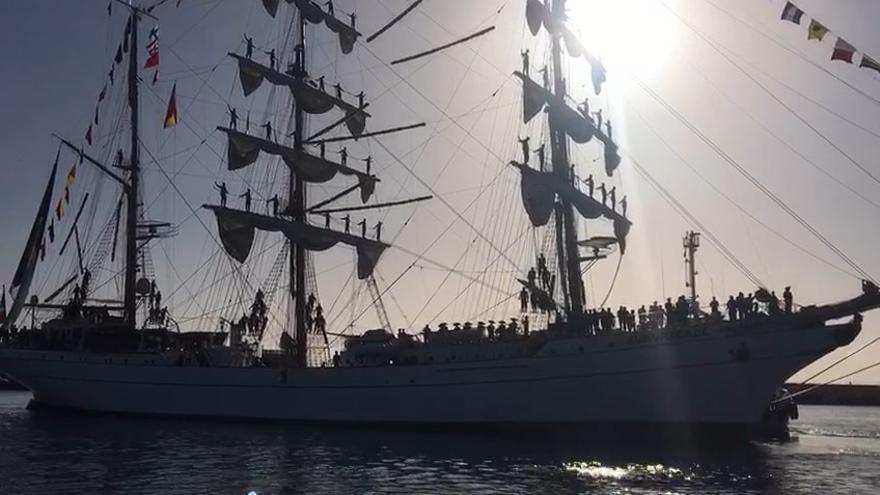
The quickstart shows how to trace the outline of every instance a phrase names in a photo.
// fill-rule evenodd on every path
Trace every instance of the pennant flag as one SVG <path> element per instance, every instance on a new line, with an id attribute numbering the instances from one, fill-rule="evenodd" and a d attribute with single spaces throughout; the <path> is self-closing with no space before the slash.
<path id="1" fill-rule="evenodd" d="M 113 0 L 109 0 L 107 8 L 108 16 L 112 16 L 112 10 Z"/>
<path id="2" fill-rule="evenodd" d="M 866 55 L 863 55 L 862 59 L 859 65 L 861 67 L 870 69 L 880 73 L 880 63 L 870 57 Z"/>
<path id="3" fill-rule="evenodd" d="M 54 223 L 54 219 L 52 219 L 50 224 L 48 228 L 48 232 L 49 238 L 51 243 L 54 243 L 55 236 Z"/>
<path id="4" fill-rule="evenodd" d="M 43 239 L 42 241 L 41 239 L 40 252 L 40 261 L 44 261 L 45 259 L 46 248 L 45 239 Z"/>
<path id="5" fill-rule="evenodd" d="M 781 19 L 797 24 L 800 24 L 804 11 L 803 11 L 789 1 L 786 4 L 782 12 Z"/>
<path id="6" fill-rule="evenodd" d="M 58 220 L 61 220 L 64 214 L 64 206 L 63 198 L 59 198 L 55 211 L 56 216 Z"/>
<path id="7" fill-rule="evenodd" d="M 823 25 L 814 19 L 812 19 L 808 28 L 808 40 L 814 40 L 822 41 L 824 37 L 828 32 L 828 29 Z"/>
<path id="8" fill-rule="evenodd" d="M 154 26 L 149 33 L 149 41 L 146 47 L 149 56 L 146 61 L 144 68 L 151 68 L 159 65 L 159 47 L 158 26 Z"/>
<path id="9" fill-rule="evenodd" d="M 177 125 L 178 118 L 177 114 L 176 97 L 176 82 L 173 86 L 171 96 L 168 105 L 163 128 L 171 128 Z"/>
<path id="10" fill-rule="evenodd" d="M 111 87 L 114 83 L 114 76 L 115 66 L 111 66 L 111 68 L 108 74 L 109 76 Z"/>
<path id="11" fill-rule="evenodd" d="M 114 58 L 115 63 L 117 64 L 121 63 L 123 58 L 122 53 L 122 44 L 118 45 L 118 46 L 116 54 Z"/>
<path id="12" fill-rule="evenodd" d="M 96 106 L 94 120 L 94 124 L 97 126 L 99 123 L 99 107 Z"/>
<path id="13" fill-rule="evenodd" d="M 157 84 L 158 80 L 158 71 L 157 69 L 154 73 L 154 75 L 152 81 L 152 85 L 154 86 Z"/>
<path id="14" fill-rule="evenodd" d="M 99 103 L 103 101 L 106 97 L 107 87 L 106 82 L 99 94 L 98 101 Z"/>
<path id="15" fill-rule="evenodd" d="M 78 165 L 74 164 L 69 171 L 66 178 L 66 182 L 68 186 L 72 185 L 75 183 L 77 171 L 77 166 Z"/>
<path id="16" fill-rule="evenodd" d="M 71 203 L 70 202 L 70 193 L 69 186 L 65 186 L 64 191 L 64 202 L 67 204 Z"/>
<path id="17" fill-rule="evenodd" d="M 842 38 L 838 38 L 830 60 L 840 60 L 849 63 L 853 63 L 853 57 L 855 53 L 855 48 Z"/>
<path id="18" fill-rule="evenodd" d="M 90 145 L 92 145 L 92 125 L 90 124 L 86 133 L 85 138 L 86 142 Z"/>
<path id="19" fill-rule="evenodd" d="M 179 7 L 182 1 L 183 0 L 177 0 L 176 5 L 176 7 Z"/>

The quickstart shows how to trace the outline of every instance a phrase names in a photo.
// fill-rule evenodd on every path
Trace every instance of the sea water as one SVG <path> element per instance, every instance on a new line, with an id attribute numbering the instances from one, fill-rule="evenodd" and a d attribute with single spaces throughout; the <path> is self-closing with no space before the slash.
<path id="1" fill-rule="evenodd" d="M 0 392 L 0 494 L 279 494 L 490 493 L 513 494 L 541 493 L 614 494 L 880 494 L 880 408 L 800 406 L 801 418 L 792 424 L 796 439 L 787 443 L 754 443 L 738 446 L 722 445 L 680 446 L 626 442 L 593 442 L 586 438 L 550 440 L 506 434 L 395 431 L 228 422 L 154 419 L 26 411 L 28 392 Z"/>

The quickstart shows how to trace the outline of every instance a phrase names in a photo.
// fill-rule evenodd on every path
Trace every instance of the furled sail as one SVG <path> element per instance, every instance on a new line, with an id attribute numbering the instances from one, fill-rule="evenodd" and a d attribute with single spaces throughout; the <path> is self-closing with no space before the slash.
<path id="1" fill-rule="evenodd" d="M 544 3 L 539 0 L 527 0 L 526 17 L 527 23 L 533 36 L 537 35 L 542 25 L 547 23 L 549 14 Z"/>
<path id="2" fill-rule="evenodd" d="M 601 94 L 602 85 L 606 80 L 606 71 L 600 59 L 596 57 L 586 49 L 576 35 L 566 25 L 561 25 L 560 31 L 567 50 L 570 55 L 577 58 L 583 56 L 591 66 L 591 78 L 594 90 L 597 95 Z M 526 20 L 532 35 L 537 35 L 542 25 L 549 31 L 553 32 L 553 18 L 546 4 L 539 0 L 527 0 L 526 13 Z"/>
<path id="3" fill-rule="evenodd" d="M 216 214 L 221 242 L 229 255 L 241 263 L 245 262 L 250 254 L 255 235 L 255 229 L 272 232 L 280 232 L 291 241 L 311 251 L 323 251 L 331 248 L 340 242 L 355 247 L 358 257 L 357 266 L 358 278 L 362 280 L 368 278 L 373 272 L 383 252 L 389 245 L 379 241 L 300 223 L 289 221 L 282 218 L 269 216 L 212 205 L 203 205 Z"/>
<path id="4" fill-rule="evenodd" d="M 592 118 L 584 115 L 573 109 L 563 100 L 555 96 L 542 86 L 517 70 L 514 74 L 523 81 L 523 119 L 526 124 L 539 113 L 546 104 L 550 106 L 551 125 L 565 130 L 568 135 L 576 142 L 582 144 L 591 140 L 595 130 L 595 125 Z"/>
<path id="5" fill-rule="evenodd" d="M 587 219 L 596 219 L 603 217 L 613 221 L 615 235 L 621 248 L 621 252 L 625 252 L 625 238 L 629 231 L 631 223 L 628 219 L 590 196 L 559 180 L 552 172 L 540 172 L 517 162 L 510 163 L 520 170 L 522 176 L 521 189 L 524 207 L 533 225 L 537 227 L 546 225 L 551 218 L 557 195 L 562 199 L 570 203 L 578 212 L 581 216 Z"/>
<path id="6" fill-rule="evenodd" d="M 258 89 L 266 79 L 274 85 L 286 86 L 290 89 L 296 102 L 307 114 L 324 114 L 336 108 L 346 113 L 347 117 L 345 123 L 352 135 L 359 136 L 363 133 L 369 113 L 364 110 L 298 79 L 288 74 L 280 72 L 241 56 L 233 53 L 228 54 L 238 61 L 240 79 L 245 96 L 248 96 Z"/>
<path id="7" fill-rule="evenodd" d="M 339 173 L 349 176 L 357 176 L 361 192 L 361 199 L 365 203 L 370 199 L 375 189 L 376 177 L 308 153 L 281 145 L 272 141 L 249 135 L 229 128 L 219 127 L 217 128 L 228 135 L 228 144 L 227 157 L 229 170 L 236 170 L 252 165 L 258 159 L 260 151 L 281 157 L 296 175 L 307 182 L 316 183 L 322 183 L 330 181 Z"/>
<path id="8" fill-rule="evenodd" d="M 599 129 L 595 129 L 595 136 L 604 144 L 604 157 L 605 170 L 608 177 L 611 177 L 621 161 L 621 157 L 619 154 L 618 147 L 615 142 Z"/>
<path id="9" fill-rule="evenodd" d="M 281 0 L 262 0 L 262 3 L 267 12 L 272 18 L 276 17 L 280 1 Z"/>
<path id="10" fill-rule="evenodd" d="M 322 9 L 320 5 L 310 0 L 284 0 L 289 4 L 294 4 L 300 11 L 305 19 L 310 23 L 317 24 L 324 22 L 330 30 L 338 35 L 341 51 L 345 54 L 351 53 L 357 40 L 362 35 L 352 25 L 346 24 Z M 279 0 L 263 0 L 263 4 L 267 12 L 274 18 L 277 12 Z"/>
<path id="11" fill-rule="evenodd" d="M 29 294 L 30 287 L 43 242 L 43 237 L 49 212 L 51 200 L 58 164 L 58 155 L 55 162 L 38 211 L 19 264 L 13 278 L 9 291 L 14 292 L 12 305 L 3 324 L 4 329 L 15 322 L 21 311 Z"/>

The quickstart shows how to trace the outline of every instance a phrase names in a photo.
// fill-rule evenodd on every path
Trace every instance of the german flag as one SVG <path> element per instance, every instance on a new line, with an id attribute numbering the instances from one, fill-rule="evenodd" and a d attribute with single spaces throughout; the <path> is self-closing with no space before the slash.
<path id="1" fill-rule="evenodd" d="M 176 100 L 176 82 L 173 86 L 171 96 L 169 100 L 164 122 L 164 128 L 171 128 L 177 125 L 178 120 Z"/>
<path id="2" fill-rule="evenodd" d="M 77 166 L 78 165 L 74 164 L 69 171 L 66 177 L 66 182 L 67 186 L 73 185 L 76 179 L 77 171 Z"/>

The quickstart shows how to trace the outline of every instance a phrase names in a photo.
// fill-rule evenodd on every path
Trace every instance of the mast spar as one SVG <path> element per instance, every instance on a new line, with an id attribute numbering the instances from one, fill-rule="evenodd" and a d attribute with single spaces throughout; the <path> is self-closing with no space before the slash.
<path id="1" fill-rule="evenodd" d="M 291 262 L 290 285 L 292 289 L 291 294 L 294 300 L 294 310 L 296 353 L 296 367 L 307 367 L 308 363 L 307 355 L 308 351 L 308 330 L 306 322 L 305 289 L 305 247 L 300 243 L 294 243 L 294 248 L 290 252 Z M 306 200 L 305 183 L 300 175 L 291 169 L 289 185 L 289 203 L 295 223 L 302 224 L 306 222 Z M 306 45 L 305 34 L 306 24 L 305 15 L 302 10 L 298 10 L 298 40 L 299 44 L 295 77 L 303 84 L 306 76 Z M 303 151 L 305 116 L 301 105 L 297 104 L 295 108 L 294 123 L 294 150 Z"/>
<path id="2" fill-rule="evenodd" d="M 124 316 L 127 327 L 136 328 L 136 296 L 137 262 L 137 215 L 139 200 L 139 142 L 138 137 L 139 107 L 138 82 L 138 37 L 138 8 L 129 5 L 131 12 L 131 19 L 129 62 L 129 81 L 128 88 L 129 104 L 131 112 L 131 142 L 129 176 L 129 184 L 126 208 L 126 245 L 124 291 Z"/>
<path id="3" fill-rule="evenodd" d="M 557 253 L 561 274 L 564 274 L 566 283 L 562 283 L 569 316 L 577 318 L 583 313 L 584 297 L 577 241 L 577 233 L 572 205 L 567 199 L 561 197 L 558 206 L 562 211 L 556 217 L 557 232 L 562 232 L 561 238 L 562 244 L 557 243 Z M 568 156 L 568 136 L 565 129 L 559 128 L 551 117 L 550 126 L 553 173 L 561 180 L 570 184 L 572 179 Z M 566 93 L 566 82 L 563 76 L 561 36 L 559 30 L 551 30 L 554 93 L 560 100 L 564 100 Z M 566 0 L 554 0 L 550 15 L 554 18 L 554 24 L 558 26 L 564 23 Z"/>

